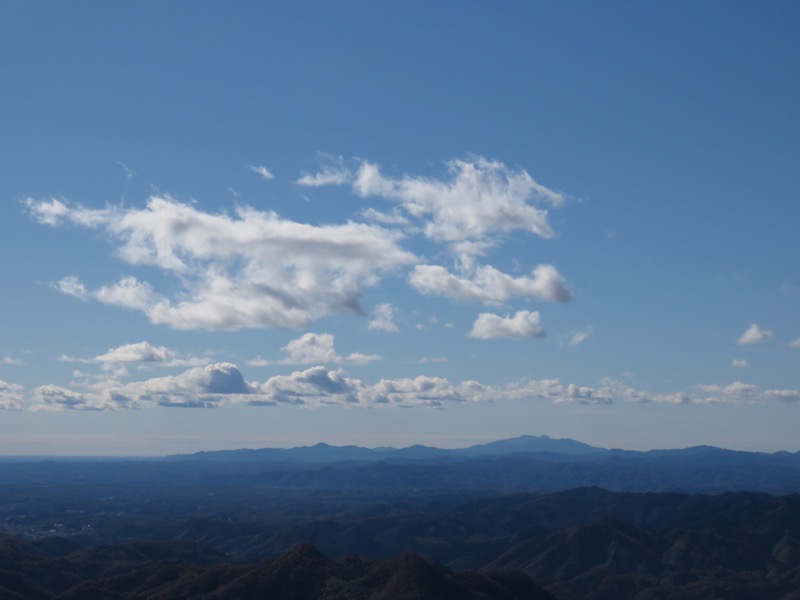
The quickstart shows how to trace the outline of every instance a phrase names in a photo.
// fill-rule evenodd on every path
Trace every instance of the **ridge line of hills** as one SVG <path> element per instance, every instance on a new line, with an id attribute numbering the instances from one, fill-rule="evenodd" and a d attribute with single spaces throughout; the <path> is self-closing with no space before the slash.
<path id="1" fill-rule="evenodd" d="M 521 435 L 521 436 L 458 448 L 449 449 L 417 444 L 402 448 L 386 447 L 372 448 L 354 445 L 337 446 L 322 442 L 312 445 L 284 448 L 270 448 L 203 451 L 189 454 L 175 454 L 162 457 L 167 460 L 278 461 L 321 462 L 409 460 L 456 459 L 520 454 L 541 454 L 564 455 L 576 458 L 583 456 L 680 456 L 702 455 L 759 456 L 799 456 L 800 452 L 777 451 L 773 453 L 727 449 L 709 445 L 700 445 L 677 449 L 654 449 L 645 451 L 601 448 L 569 438 L 552 438 L 546 435 Z"/>
<path id="2" fill-rule="evenodd" d="M 321 442 L 313 445 L 288 448 L 272 448 L 201 451 L 196 453 L 169 455 L 164 458 L 171 460 L 269 460 L 323 462 L 350 460 L 385 460 L 390 459 L 419 460 L 445 458 L 451 457 L 456 458 L 519 453 L 544 452 L 573 455 L 609 451 L 569 438 L 554 439 L 546 435 L 537 436 L 523 435 L 522 436 L 469 446 L 464 448 L 447 449 L 417 444 L 402 448 L 385 447 L 371 448 L 353 445 L 336 446 Z"/>

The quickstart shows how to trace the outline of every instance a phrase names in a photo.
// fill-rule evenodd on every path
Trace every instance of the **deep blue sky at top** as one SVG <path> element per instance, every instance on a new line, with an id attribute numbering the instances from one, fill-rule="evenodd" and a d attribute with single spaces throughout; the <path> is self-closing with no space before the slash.
<path id="1" fill-rule="evenodd" d="M 798 390 L 800 350 L 789 346 L 800 338 L 799 195 L 800 150 L 800 7 L 794 2 L 573 2 L 299 2 L 39 3 L 11 1 L 0 6 L 0 246 L 3 293 L 0 340 L 0 380 L 21 387 L 23 412 L 38 386 L 52 384 L 74 389 L 76 365 L 58 357 L 96 357 L 110 349 L 144 341 L 182 354 L 235 363 L 250 382 L 307 368 L 274 365 L 283 347 L 306 332 L 332 333 L 340 354 L 357 352 L 384 358 L 368 365 L 341 367 L 364 382 L 422 375 L 501 386 L 525 378 L 597 387 L 604 376 L 653 394 L 690 393 L 697 386 L 745 382 L 766 390 Z M 448 180 L 445 162 L 474 155 L 501 162 L 568 198 L 563 207 L 549 211 L 556 237 L 545 241 L 520 230 L 507 233 L 485 260 L 504 272 L 523 273 L 542 263 L 555 265 L 575 293 L 575 302 L 551 304 L 515 299 L 497 307 L 416 293 L 401 274 L 363 290 L 362 305 L 367 314 L 383 302 L 394 306 L 397 333 L 367 332 L 368 316 L 327 315 L 300 329 L 262 328 L 221 331 L 175 329 L 150 323 L 143 313 L 61 295 L 51 284 L 74 274 L 93 289 L 132 274 L 167 292 L 180 286 L 170 273 L 124 264 L 103 231 L 47 226 L 26 214 L 22 201 L 54 198 L 96 209 L 110 203 L 142 208 L 150 195 L 167 195 L 214 215 L 243 203 L 300 223 L 343 224 L 367 205 L 389 211 L 390 202 L 359 197 L 344 187 L 303 189 L 294 182 L 333 156 L 351 164 L 377 162 L 386 175 Z M 703 441 L 693 428 L 701 407 L 633 406 L 617 398 L 612 406 L 584 406 L 585 411 L 619 411 L 626 426 L 647 428 L 658 410 L 684 411 L 676 421 L 675 444 L 707 441 L 755 447 L 775 428 L 780 448 L 792 443 L 786 418 L 797 419 L 797 402 L 766 401 L 749 397 L 722 401 L 711 421 L 729 421 L 736 432 Z M 595 428 L 572 407 L 537 408 L 527 428 L 518 425 L 523 409 L 499 418 L 486 435 L 553 432 L 613 446 L 619 430 L 602 416 Z M 398 418 L 397 438 L 414 442 L 415 420 L 439 419 L 420 441 L 458 431 L 465 442 L 479 439 L 487 408 L 450 408 L 451 422 L 418 407 Z M 546 337 L 474 340 L 466 335 L 481 311 L 510 316 L 521 310 L 539 310 Z M 363 431 L 388 426 L 337 408 L 325 408 L 344 440 L 363 441 Z M 8 427 L 45 431 L 60 429 L 53 414 L 6 412 Z M 432 263 L 447 265 L 453 258 L 430 240 L 412 235 L 405 247 Z M 275 407 L 301 444 L 310 441 L 294 408 Z M 753 323 L 773 334 L 752 345 L 736 342 Z M 186 369 L 138 372 L 132 366 L 124 381 L 178 374 Z M 209 419 L 189 408 L 180 419 L 202 431 Z M 763 414 L 748 441 L 744 423 L 763 404 Z M 573 348 L 560 342 L 580 330 L 591 336 Z M 264 165 L 275 177 L 267 182 L 247 169 Z M 72 430 L 102 432 L 107 425 L 98 420 Z M 245 366 L 256 356 L 274 361 L 269 367 Z M 148 417 L 135 416 L 130 427 L 146 430 Z M 270 442 L 251 433 L 242 445 Z"/>

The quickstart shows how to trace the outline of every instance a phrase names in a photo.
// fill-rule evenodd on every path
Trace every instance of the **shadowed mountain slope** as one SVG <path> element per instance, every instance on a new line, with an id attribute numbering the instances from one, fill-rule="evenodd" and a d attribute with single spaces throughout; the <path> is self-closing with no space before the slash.
<path id="1" fill-rule="evenodd" d="M 310 544 L 298 544 L 281 556 L 247 565 L 223 563 L 205 567 L 187 562 L 187 544 L 133 544 L 99 548 L 95 552 L 79 551 L 62 558 L 48 557 L 32 545 L 5 538 L 0 549 L 0 597 L 5 599 L 114 600 L 196 599 L 213 600 L 243 600 L 268 598 L 278 600 L 548 600 L 555 598 L 519 571 L 458 573 L 411 553 L 380 561 L 372 561 L 351 557 L 336 561 L 330 560 Z M 197 555 L 202 563 L 208 556 Z"/>

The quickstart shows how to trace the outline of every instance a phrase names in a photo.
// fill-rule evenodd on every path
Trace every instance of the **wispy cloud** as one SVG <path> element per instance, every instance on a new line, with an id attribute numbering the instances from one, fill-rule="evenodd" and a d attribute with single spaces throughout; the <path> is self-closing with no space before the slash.
<path id="1" fill-rule="evenodd" d="M 514 316 L 507 316 L 503 317 L 492 313 L 481 313 L 475 321 L 471 330 L 468 334 L 471 337 L 479 339 L 507 338 L 522 339 L 530 339 L 542 337 L 546 334 L 541 325 L 539 312 L 523 310 L 516 312 Z"/>
<path id="2" fill-rule="evenodd" d="M 332 185 L 342 185 L 350 182 L 353 176 L 349 168 L 347 168 L 342 157 L 337 157 L 325 154 L 320 154 L 320 159 L 324 163 L 322 167 L 318 172 L 311 174 L 305 173 L 294 182 L 297 184 L 306 187 L 318 187 Z"/>
<path id="3" fill-rule="evenodd" d="M 270 170 L 263 166 L 247 165 L 246 168 L 254 173 L 258 174 L 262 179 L 266 180 L 270 180 L 274 179 L 274 175 Z"/>
<path id="4" fill-rule="evenodd" d="M 445 363 L 449 362 L 449 358 L 442 356 L 437 357 L 424 357 L 418 360 L 418 364 L 439 363 Z"/>
<path id="5" fill-rule="evenodd" d="M 736 368 L 747 368 L 750 366 L 748 361 L 745 359 L 733 359 L 731 362 L 731 366 L 732 366 Z"/>
<path id="6" fill-rule="evenodd" d="M 798 338 L 789 343 L 790 348 L 796 349 L 800 349 L 800 338 Z"/>
<path id="7" fill-rule="evenodd" d="M 759 343 L 769 340 L 773 337 L 773 333 L 771 331 L 762 329 L 756 324 L 754 323 L 738 338 L 737 343 L 740 345 L 747 345 Z"/>
<path id="8" fill-rule="evenodd" d="M 388 212 L 382 212 L 370 207 L 362 210 L 359 214 L 365 221 L 379 223 L 383 225 L 398 226 L 404 226 L 409 224 L 409 220 L 396 211 Z"/>
<path id="9" fill-rule="evenodd" d="M 122 169 L 125 176 L 126 182 L 130 182 L 133 178 L 134 174 L 132 170 L 128 165 L 121 161 L 117 161 L 117 165 Z"/>
<path id="10" fill-rule="evenodd" d="M 586 341 L 593 333 L 594 329 L 591 325 L 581 330 L 572 332 L 560 338 L 559 343 L 574 348 Z"/>
<path id="11" fill-rule="evenodd" d="M 10 366 L 20 366 L 25 364 L 23 360 L 8 356 L 3 356 L 0 360 L 0 364 Z"/>

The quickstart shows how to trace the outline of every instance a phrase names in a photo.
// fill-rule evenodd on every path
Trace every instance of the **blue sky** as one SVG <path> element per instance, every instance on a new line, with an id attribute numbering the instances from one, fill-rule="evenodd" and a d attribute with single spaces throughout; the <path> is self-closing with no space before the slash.
<path id="1" fill-rule="evenodd" d="M 223 3 L 200 2 L 72 3 L 10 1 L 0 6 L 0 245 L 3 288 L 0 328 L 0 454 L 159 454 L 223 448 L 333 444 L 461 446 L 524 434 L 571 437 L 601 446 L 640 449 L 708 444 L 752 450 L 800 450 L 800 299 L 798 177 L 800 161 L 800 7 L 794 2 L 606 3 L 363 2 Z"/>

